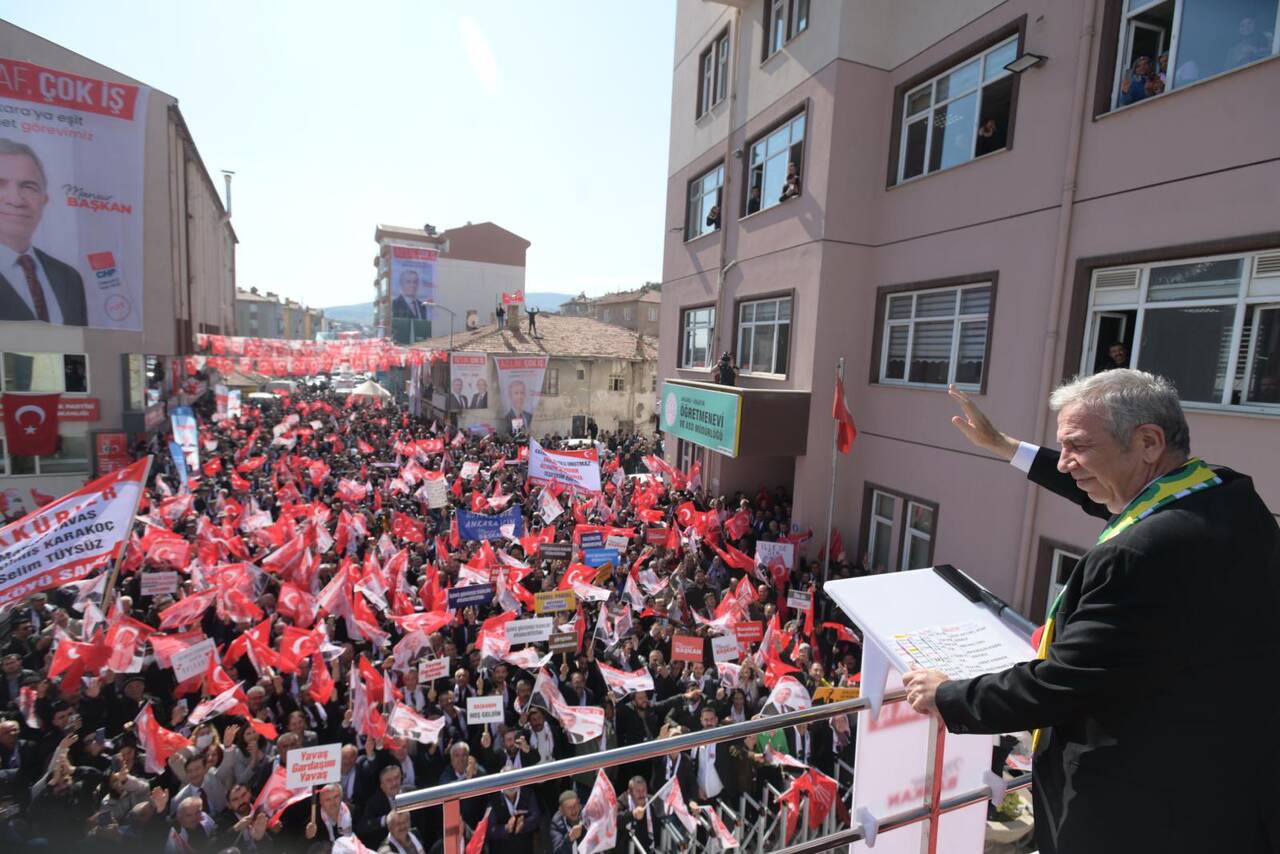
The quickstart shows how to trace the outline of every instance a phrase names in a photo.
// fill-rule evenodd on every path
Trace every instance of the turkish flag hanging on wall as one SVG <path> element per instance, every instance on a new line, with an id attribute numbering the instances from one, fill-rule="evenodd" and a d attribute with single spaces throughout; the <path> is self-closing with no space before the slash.
<path id="1" fill-rule="evenodd" d="M 58 447 L 58 408 L 59 394 L 24 394 L 4 393 L 3 399 L 5 436 L 10 455 L 41 456 L 56 454 Z"/>

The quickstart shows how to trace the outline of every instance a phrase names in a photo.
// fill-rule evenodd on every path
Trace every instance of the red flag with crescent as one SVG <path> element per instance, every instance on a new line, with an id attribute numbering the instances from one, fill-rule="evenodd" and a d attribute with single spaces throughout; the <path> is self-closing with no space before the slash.
<path id="1" fill-rule="evenodd" d="M 58 408 L 59 394 L 24 394 L 4 393 L 3 400 L 5 435 L 10 455 L 43 456 L 56 454 L 58 447 Z"/>

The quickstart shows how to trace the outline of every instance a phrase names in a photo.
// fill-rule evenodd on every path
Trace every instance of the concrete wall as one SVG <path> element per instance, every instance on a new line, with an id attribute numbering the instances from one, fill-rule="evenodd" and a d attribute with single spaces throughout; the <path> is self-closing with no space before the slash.
<path id="1" fill-rule="evenodd" d="M 501 293 L 523 290 L 525 282 L 525 267 L 486 262 L 463 260 L 443 256 L 437 262 L 436 277 L 436 301 L 442 306 L 455 312 L 455 331 L 465 330 L 467 311 L 476 311 L 480 325 L 493 322 L 494 311 L 501 302 Z M 443 311 L 433 313 L 432 336 L 447 335 L 449 331 L 449 315 Z"/>

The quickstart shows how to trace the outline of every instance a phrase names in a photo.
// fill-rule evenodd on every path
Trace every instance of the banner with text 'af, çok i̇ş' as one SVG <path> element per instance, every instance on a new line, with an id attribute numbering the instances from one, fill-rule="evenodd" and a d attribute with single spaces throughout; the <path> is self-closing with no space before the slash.
<path id="1" fill-rule="evenodd" d="M 11 190 L 0 224 L 0 321 L 41 321 L 59 325 L 141 330 L 143 319 L 143 212 L 147 87 L 102 80 L 0 56 L 0 182 Z"/>

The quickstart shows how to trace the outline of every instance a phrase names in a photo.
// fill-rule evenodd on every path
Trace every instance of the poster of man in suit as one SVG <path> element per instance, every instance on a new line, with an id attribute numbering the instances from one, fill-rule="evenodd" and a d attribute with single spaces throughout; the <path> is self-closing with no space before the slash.
<path id="1" fill-rule="evenodd" d="M 398 246 L 392 246 L 390 264 L 392 317 L 419 320 L 431 320 L 430 303 L 435 301 L 435 269 L 439 251 L 433 249 Z"/>
<path id="2" fill-rule="evenodd" d="M 489 405 L 488 398 L 488 355 L 482 352 L 456 352 L 450 352 L 451 392 L 449 400 L 451 409 L 487 409 Z"/>
<path id="3" fill-rule="evenodd" d="M 39 322 L 57 325 L 141 330 L 143 317 L 143 202 L 147 87 L 104 81 L 0 56 L 0 110 L 10 121 L 0 122 L 0 322 Z"/>
<path id="4" fill-rule="evenodd" d="M 541 395 L 548 360 L 546 356 L 495 356 L 501 400 L 500 405 L 500 422 L 513 433 L 530 431 Z"/>

